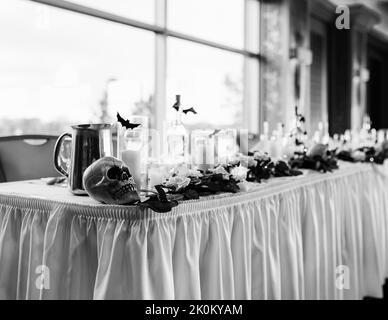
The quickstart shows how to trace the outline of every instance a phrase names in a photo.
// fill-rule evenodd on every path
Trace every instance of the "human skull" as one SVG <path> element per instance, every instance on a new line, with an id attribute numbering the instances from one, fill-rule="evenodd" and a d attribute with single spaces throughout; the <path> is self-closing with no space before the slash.
<path id="1" fill-rule="evenodd" d="M 83 175 L 83 182 L 85 190 L 91 197 L 100 202 L 108 204 L 129 204 L 139 200 L 139 196 L 136 190 L 136 184 L 127 166 L 120 160 L 113 157 L 103 157 L 91 164 L 85 171 Z"/>

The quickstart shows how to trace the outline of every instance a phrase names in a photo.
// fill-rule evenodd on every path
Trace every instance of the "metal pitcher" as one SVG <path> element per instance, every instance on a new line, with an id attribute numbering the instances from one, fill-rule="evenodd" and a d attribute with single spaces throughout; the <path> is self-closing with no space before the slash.
<path id="1" fill-rule="evenodd" d="M 70 190 L 74 195 L 82 195 L 86 194 L 82 181 L 83 174 L 87 167 L 100 158 L 113 155 L 111 124 L 83 124 L 72 126 L 72 133 L 65 133 L 60 136 L 57 141 L 54 150 L 54 166 L 59 173 L 67 177 Z M 70 138 L 72 142 L 71 143 L 70 162 L 67 171 L 62 165 L 59 157 L 62 145 L 63 145 L 65 138 Z"/>

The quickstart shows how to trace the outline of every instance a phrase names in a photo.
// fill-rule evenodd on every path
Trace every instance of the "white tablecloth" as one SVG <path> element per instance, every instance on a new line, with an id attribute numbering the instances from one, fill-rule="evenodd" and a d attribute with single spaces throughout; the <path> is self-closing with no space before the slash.
<path id="1" fill-rule="evenodd" d="M 273 179 L 256 186 L 251 191 L 216 196 L 182 203 L 170 213 L 162 214 L 126 206 L 108 206 L 99 204 L 90 198 L 73 196 L 63 187 L 45 185 L 41 180 L 0 184 L 0 299 L 241 299 L 359 299 L 365 296 L 381 297 L 384 280 L 388 275 L 388 185 L 387 166 L 358 165 L 341 163 L 341 169 L 333 173 L 323 174 L 309 171 L 304 176 Z M 344 288 L 335 285 L 339 279 L 344 279 Z M 342 274 L 342 265 L 350 272 Z"/>

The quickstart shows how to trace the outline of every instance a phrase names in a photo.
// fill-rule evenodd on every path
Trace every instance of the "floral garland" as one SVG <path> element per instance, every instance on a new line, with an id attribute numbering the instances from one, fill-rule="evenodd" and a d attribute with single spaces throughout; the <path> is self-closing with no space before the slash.
<path id="1" fill-rule="evenodd" d="M 297 176 L 303 173 L 296 169 L 306 169 L 315 170 L 324 173 L 338 169 L 337 159 L 345 161 L 382 164 L 388 157 L 388 140 L 377 147 L 363 147 L 354 151 L 346 150 L 329 150 L 327 145 L 317 143 L 308 150 L 305 149 L 301 152 L 295 152 L 293 157 L 288 162 L 282 161 L 274 161 L 265 153 L 257 152 L 251 153 L 247 156 L 239 155 L 227 164 L 205 171 L 191 169 L 186 165 L 182 164 L 173 169 L 163 184 L 155 186 L 156 192 L 150 195 L 146 201 L 140 202 L 137 206 L 149 208 L 157 212 L 169 212 L 174 207 L 178 205 L 178 201 L 190 200 L 223 192 L 238 193 L 248 181 L 259 183 L 274 177 Z"/>
<path id="2" fill-rule="evenodd" d="M 240 190 L 241 183 L 246 181 L 251 182 L 261 182 L 272 177 L 295 176 L 303 173 L 288 166 L 286 162 L 282 161 L 273 162 L 267 154 L 263 154 L 258 151 L 247 156 L 239 155 L 232 161 L 227 164 L 218 166 L 205 172 L 198 170 L 188 169 L 184 166 L 176 168 L 163 186 L 169 189 L 171 193 L 179 193 L 184 195 L 184 199 L 197 199 L 201 196 L 205 196 L 221 192 L 230 192 L 235 193 Z"/>
<path id="3" fill-rule="evenodd" d="M 274 177 L 292 176 L 301 175 L 301 171 L 290 168 L 286 162 L 282 161 L 273 162 L 267 154 L 256 152 L 248 156 L 238 155 L 236 159 L 224 165 L 220 165 L 213 169 L 202 171 L 188 168 L 188 166 L 183 164 L 178 166 L 171 171 L 169 176 L 164 183 L 155 187 L 157 193 L 151 195 L 148 200 L 138 204 L 143 207 L 148 207 L 157 212 L 167 212 L 177 205 L 178 201 L 198 199 L 203 196 L 208 196 L 223 192 L 238 193 L 246 182 L 259 182 Z"/>
<path id="4" fill-rule="evenodd" d="M 385 159 L 388 159 L 388 141 L 384 141 L 380 146 L 374 147 L 362 147 L 355 150 L 339 150 L 336 155 L 339 160 L 351 162 L 375 163 L 380 165 L 384 163 Z"/>
<path id="5" fill-rule="evenodd" d="M 302 172 L 298 170 L 292 168 L 284 161 L 278 160 L 280 161 L 273 162 L 270 157 L 266 154 L 262 154 L 258 152 L 253 153 L 253 157 L 256 162 L 253 166 L 249 166 L 249 170 L 248 174 L 247 181 L 261 182 L 263 179 L 266 180 L 272 177 L 297 176 L 302 174 Z"/>
<path id="6" fill-rule="evenodd" d="M 338 168 L 337 159 L 335 152 L 328 150 L 328 146 L 323 144 L 316 144 L 306 152 L 306 148 L 303 152 L 295 152 L 294 156 L 289 161 L 289 165 L 293 168 L 300 168 L 313 170 L 318 171 L 323 173 L 330 172 Z"/>

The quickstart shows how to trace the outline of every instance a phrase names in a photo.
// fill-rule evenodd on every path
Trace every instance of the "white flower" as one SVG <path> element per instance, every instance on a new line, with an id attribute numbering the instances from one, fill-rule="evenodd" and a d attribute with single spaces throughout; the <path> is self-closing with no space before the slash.
<path id="1" fill-rule="evenodd" d="M 233 178 L 237 181 L 245 181 L 247 176 L 248 170 L 247 168 L 240 165 L 237 167 L 235 167 L 231 169 L 230 173 Z"/>
<path id="2" fill-rule="evenodd" d="M 236 185 L 238 185 L 240 189 L 240 191 L 245 191 L 245 192 L 250 190 L 254 187 L 254 183 L 245 181 L 244 182 L 240 182 Z"/>
<path id="3" fill-rule="evenodd" d="M 174 187 L 176 191 L 178 191 L 186 187 L 190 184 L 191 180 L 191 179 L 187 177 L 175 176 L 174 177 L 170 177 L 165 183 L 165 186 L 170 187 Z"/>
<path id="4" fill-rule="evenodd" d="M 245 167 L 250 167 L 255 166 L 257 165 L 257 161 L 251 156 L 248 156 L 240 154 L 238 155 L 238 159 L 241 165 Z"/>
<path id="5" fill-rule="evenodd" d="M 230 160 L 228 164 L 233 165 L 237 165 L 240 161 L 240 159 L 236 158 L 231 160 Z"/>
<path id="6" fill-rule="evenodd" d="M 191 177 L 198 178 L 203 176 L 203 174 L 199 171 L 195 169 L 189 169 L 187 175 L 189 177 Z"/>
<path id="7" fill-rule="evenodd" d="M 253 157 L 249 157 L 248 160 L 247 167 L 256 167 L 258 163 L 258 161 L 256 161 Z"/>
<path id="8" fill-rule="evenodd" d="M 185 164 L 180 164 L 174 167 L 170 170 L 170 175 L 173 176 L 182 176 L 186 177 L 187 175 L 188 170 L 189 170 L 187 165 Z"/>
<path id="9" fill-rule="evenodd" d="M 351 155 L 354 160 L 359 161 L 365 161 L 366 157 L 365 153 L 359 150 L 353 151 Z"/>
<path id="10" fill-rule="evenodd" d="M 195 169 L 190 169 L 187 164 L 182 164 L 172 169 L 170 173 L 171 176 L 177 176 L 186 178 L 187 177 L 193 177 L 197 178 L 202 176 L 201 172 Z"/>
<path id="11" fill-rule="evenodd" d="M 229 180 L 229 174 L 226 170 L 221 164 L 220 166 L 216 167 L 217 168 L 210 170 L 213 172 L 211 173 L 217 174 L 221 174 L 223 175 L 223 179 L 225 180 Z"/>
<path id="12" fill-rule="evenodd" d="M 267 153 L 264 153 L 260 151 L 256 151 L 254 154 L 253 158 L 258 161 L 268 161 L 270 159 Z"/>
<path id="13" fill-rule="evenodd" d="M 320 143 L 316 143 L 316 144 L 309 148 L 308 153 L 307 151 L 307 156 L 312 157 L 316 156 L 320 156 L 323 158 L 327 157 L 326 156 L 326 154 L 328 147 L 329 146 Z"/>

